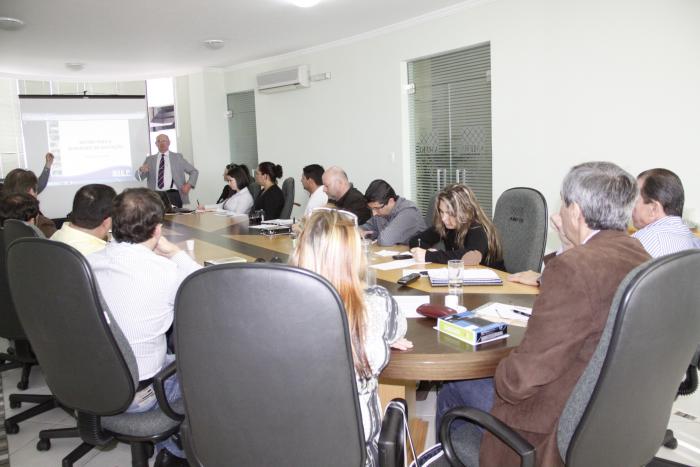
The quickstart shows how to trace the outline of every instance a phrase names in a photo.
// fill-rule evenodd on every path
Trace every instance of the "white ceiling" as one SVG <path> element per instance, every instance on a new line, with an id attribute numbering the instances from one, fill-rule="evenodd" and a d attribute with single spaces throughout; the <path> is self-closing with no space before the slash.
<path id="1" fill-rule="evenodd" d="M 121 80 L 180 75 L 200 70 L 204 67 L 226 67 L 324 44 L 393 25 L 440 10 L 455 8 L 475 2 L 460 0 L 321 0 L 320 4 L 311 8 L 299 8 L 284 0 L 206 0 L 198 2 L 185 0 L 1 0 L 0 17 L 15 17 L 25 22 L 25 27 L 16 31 L 0 30 L 0 73 L 23 77 L 81 80 Z M 222 39 L 227 42 L 221 50 L 208 50 L 201 42 L 207 39 Z M 86 65 L 82 71 L 69 71 L 65 62 L 81 62 Z"/>

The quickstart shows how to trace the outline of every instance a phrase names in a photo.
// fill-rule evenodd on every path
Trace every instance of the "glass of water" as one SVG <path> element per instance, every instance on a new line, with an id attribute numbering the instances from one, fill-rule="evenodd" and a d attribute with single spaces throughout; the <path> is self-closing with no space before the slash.
<path id="1" fill-rule="evenodd" d="M 453 288 L 462 287 L 463 283 L 463 276 L 464 264 L 463 260 L 459 259 L 449 260 L 447 265 L 448 281 L 448 287 Z"/>

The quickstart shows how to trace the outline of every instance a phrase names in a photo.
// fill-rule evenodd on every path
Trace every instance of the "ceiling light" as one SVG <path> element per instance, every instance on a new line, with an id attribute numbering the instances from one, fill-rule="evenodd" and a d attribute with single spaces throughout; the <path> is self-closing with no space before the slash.
<path id="1" fill-rule="evenodd" d="M 64 64 L 67 68 L 73 71 L 80 71 L 84 68 L 85 64 L 80 62 L 68 62 Z"/>
<path id="2" fill-rule="evenodd" d="M 224 40 L 216 39 L 211 39 L 207 40 L 203 41 L 204 46 L 210 49 L 214 50 L 221 49 L 225 44 Z"/>
<path id="3" fill-rule="evenodd" d="M 0 17 L 0 29 L 10 31 L 21 29 L 25 23 L 17 18 L 7 17 Z"/>
<path id="4" fill-rule="evenodd" d="M 292 3 L 297 6 L 303 8 L 307 8 L 312 7 L 316 5 L 321 1 L 319 0 L 291 0 L 291 4 Z"/>

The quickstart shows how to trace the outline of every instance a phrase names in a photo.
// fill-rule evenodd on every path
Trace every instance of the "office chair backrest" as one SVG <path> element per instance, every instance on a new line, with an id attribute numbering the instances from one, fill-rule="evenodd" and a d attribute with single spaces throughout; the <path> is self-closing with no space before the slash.
<path id="1" fill-rule="evenodd" d="M 507 190 L 500 196 L 495 207 L 493 221 L 500 239 L 503 251 L 505 270 L 511 273 L 529 270 L 540 271 L 542 264 L 547 235 L 548 216 L 546 200 L 540 192 L 531 188 L 518 187 Z"/>
<path id="2" fill-rule="evenodd" d="M 35 225 L 14 219 L 7 219 L 4 223 L 4 247 L 6 251 L 14 240 L 21 238 L 45 238 L 44 234 Z"/>
<path id="3" fill-rule="evenodd" d="M 328 281 L 309 271 L 288 266 L 253 263 L 211 266 L 191 274 L 180 287 L 176 300 L 177 365 L 186 409 L 186 421 L 181 428 L 191 465 L 270 465 L 303 466 L 315 465 L 364 466 L 364 437 L 357 394 L 346 315 L 340 298 Z"/>
<path id="4" fill-rule="evenodd" d="M 687 366 L 696 349 L 700 327 L 700 290 L 697 286 L 697 279 L 700 275 L 700 250 L 689 250 L 677 254 L 654 259 L 636 268 L 629 273 L 618 288 L 603 335 L 591 361 L 572 392 L 559 423 L 558 442 L 560 453 L 568 466 L 621 466 L 646 465 L 654 456 L 662 442 L 678 387 Z"/>
<path id="5" fill-rule="evenodd" d="M 26 338 L 18 318 L 16 312 L 10 293 L 7 274 L 6 251 L 4 244 L 4 229 L 0 227 L 0 337 L 13 340 Z"/>
<path id="6" fill-rule="evenodd" d="M 133 400 L 135 386 L 138 382 L 138 374 L 134 356 L 105 304 L 101 299 L 99 291 L 88 263 L 78 251 L 65 244 L 45 239 L 26 238 L 14 241 L 8 252 L 9 285 L 20 320 L 44 373 L 48 385 L 52 392 L 65 406 L 95 415 L 111 415 L 124 411 Z M 128 350 L 123 353 L 117 341 Z"/>
<path id="7" fill-rule="evenodd" d="M 281 219 L 290 219 L 294 203 L 295 189 L 295 183 L 293 177 L 287 177 L 283 182 L 282 186 L 282 190 L 284 197 L 284 202 L 282 210 L 280 216 Z"/>
<path id="8" fill-rule="evenodd" d="M 254 201 L 255 201 L 260 194 L 261 190 L 261 187 L 255 182 L 251 180 L 251 181 L 248 186 L 248 188 Z"/>

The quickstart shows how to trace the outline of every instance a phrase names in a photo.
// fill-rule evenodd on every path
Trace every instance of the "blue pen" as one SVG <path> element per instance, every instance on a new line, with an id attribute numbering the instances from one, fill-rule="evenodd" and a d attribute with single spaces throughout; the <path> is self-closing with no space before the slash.
<path id="1" fill-rule="evenodd" d="M 512 309 L 513 312 L 521 315 L 524 316 L 529 317 L 527 318 L 531 317 L 531 313 L 530 313 L 515 309 Z"/>

